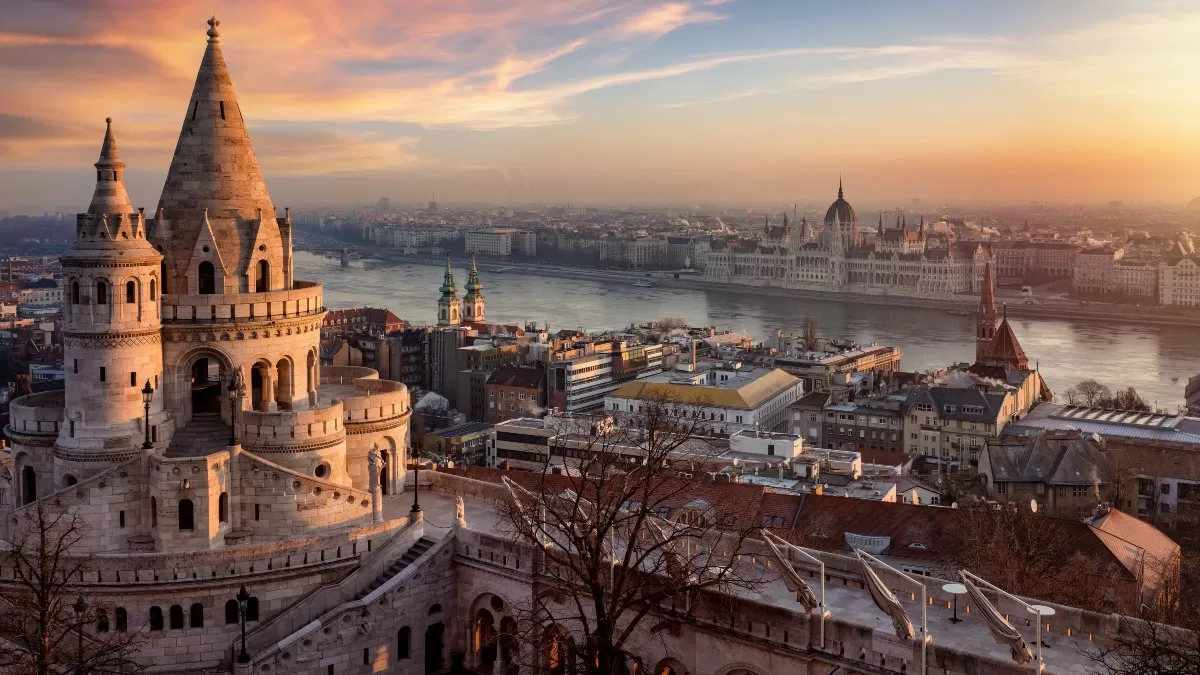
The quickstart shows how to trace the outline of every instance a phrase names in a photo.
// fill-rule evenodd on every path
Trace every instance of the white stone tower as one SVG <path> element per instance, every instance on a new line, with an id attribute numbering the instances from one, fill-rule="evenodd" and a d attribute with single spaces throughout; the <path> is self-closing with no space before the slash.
<path id="1" fill-rule="evenodd" d="M 148 381 L 157 393 L 162 372 L 159 297 L 160 254 L 148 241 L 145 217 L 131 206 L 123 181 L 125 164 L 120 160 L 110 118 L 97 168 L 97 184 L 88 211 L 77 216 L 77 241 L 62 259 L 65 288 L 64 323 L 65 415 L 55 447 L 55 482 L 58 489 L 133 457 L 145 436 L 142 389 Z M 156 395 L 151 403 L 150 420 L 153 440 L 157 440 L 159 424 L 165 419 L 162 396 Z"/>
<path id="2" fill-rule="evenodd" d="M 456 326 L 462 322 L 461 305 L 454 280 L 450 259 L 448 257 L 443 283 L 440 289 L 441 295 L 438 302 L 438 325 L 445 326 Z"/>
<path id="3" fill-rule="evenodd" d="M 469 278 L 465 288 L 467 292 L 464 297 L 462 305 L 464 320 L 469 323 L 482 323 L 486 321 L 485 300 L 483 293 L 483 286 L 479 279 L 476 261 L 473 257 Z"/>

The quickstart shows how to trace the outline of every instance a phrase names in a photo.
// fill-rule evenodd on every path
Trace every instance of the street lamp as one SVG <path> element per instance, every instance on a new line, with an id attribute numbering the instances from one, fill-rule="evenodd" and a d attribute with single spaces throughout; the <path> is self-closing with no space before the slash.
<path id="1" fill-rule="evenodd" d="M 414 499 L 411 511 L 414 517 L 421 512 L 421 508 L 419 504 L 419 468 L 420 450 L 418 447 L 414 452 Z"/>
<path id="2" fill-rule="evenodd" d="M 154 390 L 148 379 L 141 391 L 145 412 L 145 423 L 144 427 L 145 436 L 143 446 L 144 449 L 150 449 L 153 447 L 150 440 L 149 411 L 152 399 L 154 394 Z"/>
<path id="3" fill-rule="evenodd" d="M 78 644 L 76 673 L 83 673 L 83 630 L 84 614 L 86 606 L 82 597 L 78 596 L 72 608 L 76 614 L 77 624 L 77 632 Z"/>
<path id="4" fill-rule="evenodd" d="M 231 427 L 229 443 L 230 447 L 237 444 L 236 428 L 238 404 L 241 398 L 245 394 L 246 388 L 240 369 L 234 369 L 229 381 L 228 390 L 231 410 L 230 413 L 230 423 Z"/>
<path id="5" fill-rule="evenodd" d="M 246 650 L 246 613 L 250 596 L 243 584 L 235 597 L 238 607 L 241 626 L 241 649 L 236 661 L 241 664 L 246 664 L 250 662 L 250 658 Z"/>

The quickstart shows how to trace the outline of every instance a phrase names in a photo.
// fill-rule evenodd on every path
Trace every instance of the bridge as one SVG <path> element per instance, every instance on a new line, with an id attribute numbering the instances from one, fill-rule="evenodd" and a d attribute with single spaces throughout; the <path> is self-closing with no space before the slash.
<path id="1" fill-rule="evenodd" d="M 350 252 L 376 251 L 398 251 L 403 249 L 384 247 L 344 247 L 322 246 L 296 246 L 294 250 L 314 253 L 329 252 L 340 252 L 341 267 L 346 268 L 350 268 L 349 259 Z"/>

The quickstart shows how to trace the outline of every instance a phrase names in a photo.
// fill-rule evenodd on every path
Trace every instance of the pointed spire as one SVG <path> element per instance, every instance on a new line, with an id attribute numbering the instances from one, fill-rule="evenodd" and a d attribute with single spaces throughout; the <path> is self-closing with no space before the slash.
<path id="1" fill-rule="evenodd" d="M 457 298 L 457 290 L 454 279 L 450 256 L 447 256 L 446 263 L 446 267 L 443 284 L 439 289 L 442 295 L 442 300 L 445 301 Z"/>
<path id="2" fill-rule="evenodd" d="M 838 195 L 838 199 L 844 199 L 843 190 L 843 183 L 841 174 L 839 174 L 839 182 Z"/>
<path id="3" fill-rule="evenodd" d="M 980 322 L 986 321 L 994 325 L 996 315 L 994 281 L 992 268 L 990 260 L 985 265 L 984 275 L 980 291 Z"/>
<path id="4" fill-rule="evenodd" d="M 120 158 L 112 127 L 112 118 L 106 118 L 106 130 L 99 159 L 94 165 L 97 170 L 97 180 L 93 196 L 88 209 L 88 214 L 131 214 L 135 212 L 131 204 L 123 181 L 125 164 Z"/>
<path id="5" fill-rule="evenodd" d="M 467 293 L 467 298 L 471 298 L 477 296 L 482 295 L 483 286 L 479 280 L 477 265 L 475 258 L 472 255 L 471 268 L 467 284 L 465 286 Z"/>

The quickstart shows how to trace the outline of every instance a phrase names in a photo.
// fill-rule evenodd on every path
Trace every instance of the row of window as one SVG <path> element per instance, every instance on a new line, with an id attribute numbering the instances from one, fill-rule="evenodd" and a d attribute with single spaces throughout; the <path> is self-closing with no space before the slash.
<path id="1" fill-rule="evenodd" d="M 185 628 L 185 611 L 181 605 L 171 605 L 168 610 L 165 622 L 162 607 L 151 606 L 148 613 L 149 630 L 154 631 L 161 631 L 167 628 L 171 630 L 181 630 Z M 186 614 L 188 628 L 203 628 L 205 623 L 203 603 L 193 603 Z M 225 625 L 239 624 L 239 608 L 237 599 L 230 599 L 224 605 Z M 128 631 L 129 613 L 124 607 L 118 607 L 114 609 L 115 629 L 118 633 Z M 246 622 L 259 621 L 259 600 L 255 597 L 250 597 L 246 602 Z M 96 633 L 106 633 L 111 630 L 107 610 L 99 609 L 96 614 Z"/>
<path id="2" fill-rule="evenodd" d="M 102 280 L 95 283 L 95 293 L 92 299 L 97 305 L 107 305 L 110 301 L 109 283 Z M 137 283 L 131 280 L 125 283 L 125 301 L 128 305 L 138 302 Z M 77 305 L 82 303 L 79 281 L 72 281 L 69 298 L 70 304 Z M 149 300 L 156 300 L 157 293 L 156 280 L 152 278 L 149 284 Z"/>

